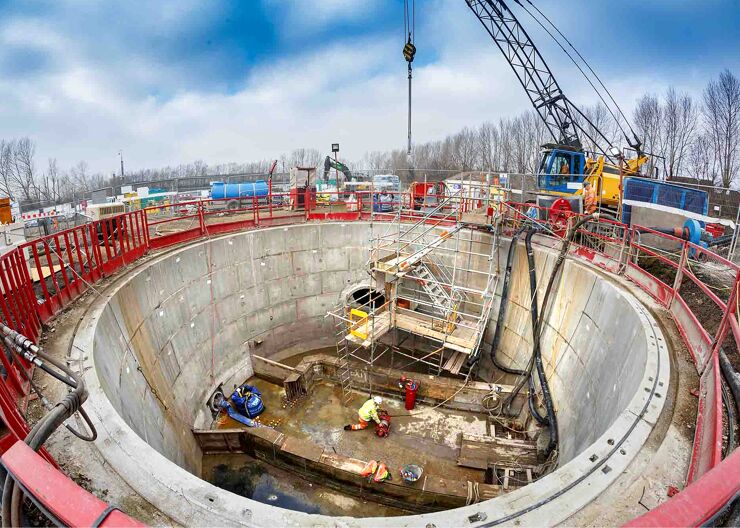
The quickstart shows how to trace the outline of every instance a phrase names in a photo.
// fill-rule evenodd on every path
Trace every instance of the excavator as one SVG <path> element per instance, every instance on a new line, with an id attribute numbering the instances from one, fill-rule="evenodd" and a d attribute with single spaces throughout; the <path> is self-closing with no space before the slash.
<path id="1" fill-rule="evenodd" d="M 348 167 L 344 164 L 338 161 L 333 159 L 327 155 L 324 161 L 323 174 L 322 179 L 325 183 L 329 183 L 328 175 L 329 171 L 333 168 L 340 172 L 344 175 L 345 181 L 351 181 L 352 176 L 351 172 Z"/>
<path id="2" fill-rule="evenodd" d="M 319 203 L 326 204 L 344 197 L 341 193 L 344 187 L 345 182 L 351 181 L 352 177 L 352 173 L 346 165 L 334 159 L 327 155 L 324 160 L 322 175 L 320 181 L 317 182 L 317 200 Z M 330 179 L 329 175 L 331 168 L 336 170 L 343 175 L 334 179 Z"/>
<path id="3" fill-rule="evenodd" d="M 503 0 L 464 0 L 487 31 L 507 60 L 554 141 L 543 146 L 537 174 L 537 188 L 545 194 L 561 196 L 582 195 L 585 182 L 591 183 L 596 191 L 601 207 L 615 209 L 619 207 L 623 177 L 639 176 L 640 169 L 649 159 L 641 149 L 642 143 L 633 130 L 631 138 L 623 131 L 626 140 L 635 155 L 629 160 L 594 123 L 567 98 L 541 54 L 518 19 Z M 537 21 L 554 38 L 553 31 L 557 32 L 567 41 L 547 17 L 528 0 L 512 0 L 536 19 L 532 11 L 537 11 L 549 24 L 551 28 Z M 583 139 L 596 146 L 597 152 L 586 152 L 583 147 Z M 594 79 L 586 78 L 592 86 L 595 79 L 608 92 L 592 69 Z M 626 118 L 612 98 L 614 104 L 626 122 Z"/>

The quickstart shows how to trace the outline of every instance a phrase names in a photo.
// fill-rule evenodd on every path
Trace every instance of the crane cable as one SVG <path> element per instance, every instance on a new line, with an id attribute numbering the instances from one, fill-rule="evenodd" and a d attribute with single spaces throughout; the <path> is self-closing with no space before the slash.
<path id="1" fill-rule="evenodd" d="M 587 61 L 578 50 L 570 41 L 538 7 L 530 0 L 524 0 L 529 4 L 547 21 L 550 26 L 554 28 L 557 32 L 574 51 L 593 75 L 609 97 L 633 135 L 635 140 L 639 142 L 639 140 L 629 120 L 624 113 L 619 105 L 614 98 L 609 90 L 598 75 Z"/>
<path id="2" fill-rule="evenodd" d="M 622 122 L 596 86 L 576 60 L 552 32 L 523 4 L 521 0 L 514 0 L 553 40 L 562 50 L 588 82 L 614 120 L 627 141 L 631 144 L 631 141 L 622 125 Z M 534 8 L 548 23 L 568 44 L 574 51 L 593 75 L 609 97 L 632 134 L 635 141 L 639 143 L 639 140 L 627 118 L 610 92 L 596 73 L 587 61 L 550 19 L 529 0 L 524 0 Z"/>
<path id="3" fill-rule="evenodd" d="M 408 64 L 408 133 L 407 156 L 411 156 L 412 139 L 411 122 L 412 100 L 412 64 L 416 52 L 416 48 L 414 44 L 415 16 L 415 0 L 404 0 L 404 42 L 403 55 Z"/>

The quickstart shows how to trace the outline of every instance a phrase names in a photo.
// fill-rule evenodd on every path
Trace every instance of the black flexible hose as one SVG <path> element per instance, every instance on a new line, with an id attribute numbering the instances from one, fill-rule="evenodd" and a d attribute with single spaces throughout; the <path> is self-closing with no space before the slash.
<path id="1" fill-rule="evenodd" d="M 530 227 L 525 238 L 525 244 L 527 256 L 530 288 L 530 309 L 532 330 L 533 348 L 532 352 L 536 365 L 539 349 L 539 341 L 537 331 L 537 325 L 539 320 L 536 269 L 534 254 L 531 242 L 532 238 L 538 230 Z M 553 420 L 549 412 L 547 416 L 542 416 L 537 408 L 535 400 L 536 390 L 534 379 L 530 368 L 527 373 L 529 388 L 529 395 L 528 400 L 530 412 L 537 422 L 542 425 L 548 425 L 552 426 Z"/>
<path id="2" fill-rule="evenodd" d="M 730 389 L 734 398 L 736 405 L 740 405 L 740 374 L 736 372 L 732 364 L 726 354 L 723 348 L 720 348 L 719 353 L 719 361 L 722 374 Z"/>
<path id="3" fill-rule="evenodd" d="M 580 227 L 589 221 L 599 218 L 598 212 L 581 218 L 568 232 L 562 243 L 561 248 L 548 281 L 542 304 L 543 308 L 542 313 L 546 312 L 548 304 L 555 282 L 566 256 L 571 243 Z M 523 378 L 517 384 L 514 389 L 503 402 L 502 409 L 509 410 L 512 402 L 527 380 Z M 557 444 L 558 440 L 557 433 L 557 424 L 551 429 L 555 434 L 551 436 L 546 452 L 548 456 Z M 535 334 L 537 337 L 534 341 L 533 346 L 539 347 L 539 337 L 541 334 L 543 322 L 543 317 L 539 316 L 537 321 Z M 527 370 L 530 371 L 534 362 L 535 354 L 532 354 Z"/>
<path id="4" fill-rule="evenodd" d="M 78 412 L 85 422 L 90 433 L 89 436 L 81 433 L 67 423 L 64 424 L 66 429 L 76 437 L 84 441 L 95 441 L 97 438 L 97 430 L 86 412 L 81 406 Z M 50 404 L 32 378 L 22 367 L 19 371 L 29 384 L 31 388 L 37 395 L 42 404 L 49 410 Z M 66 384 L 74 388 L 74 380 L 70 380 L 66 378 L 61 378 L 60 375 L 53 376 Z M 46 373 L 51 373 L 48 369 L 44 369 Z M 4 478 L 0 478 L 0 482 L 4 481 Z"/>
<path id="5" fill-rule="evenodd" d="M 29 345 L 30 341 L 21 344 L 18 339 L 15 339 L 11 336 L 5 335 L 4 340 L 7 347 L 40 368 L 53 377 L 62 382 L 74 388 L 75 381 L 55 371 L 38 358 L 43 359 L 62 370 L 60 363 L 42 352 L 33 344 Z M 19 371 L 25 371 L 21 367 Z"/>
<path id="6" fill-rule="evenodd" d="M 525 371 L 506 366 L 497 358 L 497 353 L 501 338 L 505 317 L 507 311 L 509 296 L 509 286 L 518 239 L 525 230 L 523 226 L 513 235 L 510 244 L 507 255 L 507 259 L 502 287 L 501 300 L 494 334 L 490 349 L 489 354 L 495 367 L 504 372 L 521 376 L 526 374 Z"/>
<path id="7" fill-rule="evenodd" d="M 14 346 L 10 347 L 15 350 L 17 346 L 42 358 L 62 371 L 68 378 L 61 380 L 74 388 L 61 401 L 34 426 L 24 441 L 36 452 L 55 430 L 68 418 L 79 411 L 88 394 L 81 377 L 65 365 L 55 360 L 39 350 L 34 344 L 19 334 L 13 331 L 8 332 L 3 324 L 2 333 L 14 340 Z M 4 527 L 20 526 L 22 522 L 22 505 L 23 491 L 8 471 L 5 481 L 2 494 L 2 523 Z M 89 417 L 83 413 L 83 417 L 89 424 Z"/>

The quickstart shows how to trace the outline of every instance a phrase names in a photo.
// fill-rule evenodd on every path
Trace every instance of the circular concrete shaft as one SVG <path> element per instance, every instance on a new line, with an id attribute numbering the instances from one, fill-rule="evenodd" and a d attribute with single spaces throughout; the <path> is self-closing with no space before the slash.
<path id="1" fill-rule="evenodd" d="M 280 509 L 229 493 L 198 478 L 201 454 L 190 430 L 211 425 L 205 402 L 217 385 L 241 382 L 252 374 L 251 353 L 275 359 L 335 344 L 334 323 L 324 315 L 341 301 L 343 290 L 365 280 L 370 224 L 322 223 L 256 230 L 217 238 L 169 252 L 124 276 L 109 295 L 97 301 L 82 324 L 73 344 L 84 356 L 90 397 L 86 406 L 99 432 L 96 446 L 104 459 L 137 492 L 167 516 L 184 525 L 304 526 L 430 526 L 491 525 L 508 522 L 541 525 L 560 523 L 595 498 L 621 474 L 640 449 L 661 412 L 669 377 L 668 351 L 660 329 L 646 309 L 619 284 L 586 265 L 567 259 L 542 335 L 543 359 L 557 408 L 561 441 L 558 468 L 531 485 L 482 503 L 438 513 L 380 519 L 331 518 Z M 520 257 L 512 278 L 512 292 L 501 351 L 513 363 L 522 364 L 531 350 L 526 260 Z M 538 277 L 547 277 L 555 259 L 554 251 L 537 248 Z M 467 233 L 481 252 L 491 253 L 491 236 L 478 232 Z M 471 523 L 467 518 L 480 512 L 485 521 Z M 490 365 L 484 362 L 480 374 L 491 375 Z M 486 339 L 496 318 L 494 309 Z"/>

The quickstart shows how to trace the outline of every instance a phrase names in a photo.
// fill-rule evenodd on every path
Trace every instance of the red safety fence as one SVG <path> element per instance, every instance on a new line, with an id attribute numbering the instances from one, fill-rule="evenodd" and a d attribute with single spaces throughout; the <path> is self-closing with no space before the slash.
<path id="1" fill-rule="evenodd" d="M 23 442 L 18 442 L 2 455 L 2 464 L 24 490 L 33 497 L 35 502 L 50 515 L 51 519 L 63 526 L 140 527 L 145 525 L 128 516 L 117 508 L 112 507 L 83 489 L 56 468 L 50 464 Z"/>
<path id="2" fill-rule="evenodd" d="M 352 221 L 359 220 L 419 222 L 446 227 L 471 213 L 502 217 L 508 234 L 528 224 L 538 224 L 543 230 L 540 242 L 555 248 L 570 223 L 580 215 L 523 204 L 448 195 L 429 194 L 419 197 L 410 193 L 359 191 L 349 193 L 296 191 L 237 199 L 203 200 L 154 206 L 66 230 L 26 243 L 0 257 L 0 316 L 10 327 L 38 342 L 43 324 L 98 281 L 153 250 L 228 232 L 318 220 Z M 722 408 L 718 352 L 723 343 L 737 351 L 740 335 L 737 306 L 740 268 L 727 260 L 679 238 L 648 227 L 629 226 L 603 218 L 579 228 L 570 253 L 635 283 L 670 311 L 701 375 L 696 433 L 688 477 L 693 495 L 699 493 L 702 475 L 712 475 L 711 482 L 736 478 L 728 461 L 722 462 Z M 40 463 L 20 448 L 8 450 L 29 432 L 24 414 L 29 394 L 30 366 L 7 354 L 0 354 L 4 381 L 0 385 L 0 413 L 4 428 L 0 433 L 0 453 L 6 453 L 2 462 L 13 465 L 19 479 L 30 479 L 17 460 L 26 460 L 30 471 Z M 50 492 L 43 503 L 52 511 L 62 511 L 58 496 Z M 719 286 L 708 279 L 720 270 L 726 280 Z M 710 312 L 698 308 L 706 303 L 714 308 Z M 41 455 L 53 464 L 52 458 L 42 451 Z M 86 493 L 78 487 L 72 496 Z"/>
<path id="3" fill-rule="evenodd" d="M 708 521 L 738 494 L 738 475 L 740 475 L 740 448 L 731 453 L 721 465 L 706 473 L 700 478 L 696 480 L 680 493 L 674 496 L 659 506 L 626 524 L 625 527 L 684 526 L 705 526 Z M 708 524 L 713 527 L 718 524 Z"/>
<path id="4" fill-rule="evenodd" d="M 21 260 L 26 276 L 25 290 L 30 293 L 34 312 L 38 320 L 45 322 L 101 278 L 115 272 L 122 266 L 133 262 L 148 251 L 148 230 L 144 213 L 140 210 L 118 216 L 82 225 L 25 243 L 13 251 Z M 37 332 L 27 332 L 13 328 L 35 340 L 39 337 Z"/>

